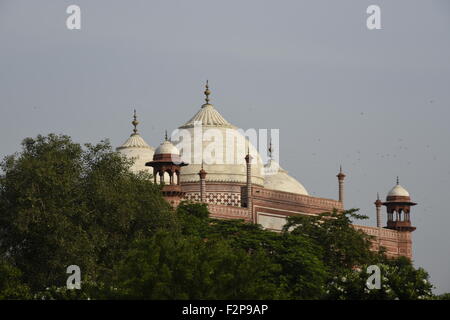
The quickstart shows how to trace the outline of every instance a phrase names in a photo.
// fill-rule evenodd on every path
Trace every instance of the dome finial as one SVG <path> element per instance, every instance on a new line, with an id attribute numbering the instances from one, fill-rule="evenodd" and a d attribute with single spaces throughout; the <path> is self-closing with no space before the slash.
<path id="1" fill-rule="evenodd" d="M 397 175 L 396 184 L 399 185 L 399 177 Z"/>
<path id="2" fill-rule="evenodd" d="M 379 193 L 378 191 L 377 194 L 377 200 L 380 200 Z"/>
<path id="3" fill-rule="evenodd" d="M 168 141 L 168 137 L 167 130 L 165 130 L 165 141 Z"/>
<path id="4" fill-rule="evenodd" d="M 139 124 L 139 120 L 138 122 L 137 119 L 136 109 L 134 109 L 134 112 L 132 124 L 134 127 L 133 132 L 135 132 L 131 135 L 136 135 L 138 131 L 137 130 L 137 125 Z"/>
<path id="5" fill-rule="evenodd" d="M 209 96 L 211 93 L 211 91 L 209 89 L 209 81 L 207 80 L 206 82 L 204 94 L 205 94 L 205 98 L 206 104 L 209 104 Z"/>

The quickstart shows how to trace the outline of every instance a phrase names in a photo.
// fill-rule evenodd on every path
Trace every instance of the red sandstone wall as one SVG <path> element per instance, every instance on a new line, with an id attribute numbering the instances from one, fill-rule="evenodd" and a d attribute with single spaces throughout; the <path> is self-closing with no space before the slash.
<path id="1" fill-rule="evenodd" d="M 406 256 L 412 260 L 412 241 L 410 232 L 403 232 L 384 228 L 370 227 L 366 226 L 354 225 L 355 228 L 360 230 L 370 235 L 375 237 L 372 241 L 372 250 L 378 250 L 380 246 L 386 248 L 386 254 L 390 257 Z"/>

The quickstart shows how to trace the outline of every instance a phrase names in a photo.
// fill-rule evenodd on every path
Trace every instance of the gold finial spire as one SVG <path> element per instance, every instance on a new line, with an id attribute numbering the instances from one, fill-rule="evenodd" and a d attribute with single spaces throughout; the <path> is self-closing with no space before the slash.
<path id="1" fill-rule="evenodd" d="M 211 93 L 211 91 L 209 89 L 209 84 L 208 80 L 206 81 L 205 92 L 204 90 L 206 104 L 209 104 L 209 96 Z"/>
<path id="2" fill-rule="evenodd" d="M 134 110 L 134 114 L 132 124 L 134 127 L 133 131 L 133 135 L 136 135 L 138 131 L 137 130 L 137 126 L 139 123 L 139 121 L 137 121 L 137 116 L 135 108 Z"/>
<path id="3" fill-rule="evenodd" d="M 396 184 L 399 185 L 399 177 L 397 176 Z"/>
<path id="4" fill-rule="evenodd" d="M 165 141 L 168 141 L 168 137 L 167 130 L 165 130 Z"/>

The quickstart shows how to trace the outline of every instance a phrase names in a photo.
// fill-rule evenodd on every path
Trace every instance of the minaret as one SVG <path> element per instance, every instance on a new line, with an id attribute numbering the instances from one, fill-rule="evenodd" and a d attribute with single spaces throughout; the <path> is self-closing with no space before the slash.
<path id="1" fill-rule="evenodd" d="M 200 179 L 200 201 L 203 203 L 207 202 L 206 201 L 206 179 L 207 172 L 204 170 L 203 165 L 203 161 L 202 164 L 201 169 L 198 174 Z"/>
<path id="2" fill-rule="evenodd" d="M 339 187 L 339 200 L 343 205 L 344 199 L 344 179 L 346 176 L 342 171 L 342 166 L 340 166 L 340 170 L 338 174 L 337 175 Z"/>
<path id="3" fill-rule="evenodd" d="M 247 207 L 249 210 L 250 215 L 252 215 L 252 190 L 251 171 L 251 165 L 252 157 L 250 154 L 249 148 L 248 151 L 246 158 L 245 156 L 246 166 L 247 171 L 246 174 L 246 203 Z"/>
<path id="4" fill-rule="evenodd" d="M 377 199 L 374 203 L 376 207 L 376 223 L 378 228 L 381 228 L 382 223 L 381 218 L 381 207 L 383 203 L 382 202 L 379 197 L 379 195 L 377 192 Z"/>

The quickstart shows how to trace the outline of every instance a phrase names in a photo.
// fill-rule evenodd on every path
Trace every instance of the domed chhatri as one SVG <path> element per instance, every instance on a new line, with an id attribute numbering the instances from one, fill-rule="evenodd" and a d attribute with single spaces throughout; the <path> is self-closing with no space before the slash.
<path id="1" fill-rule="evenodd" d="M 411 225 L 410 211 L 411 207 L 416 205 L 417 203 L 412 202 L 410 196 L 409 192 L 403 187 L 399 184 L 399 180 L 397 176 L 397 183 L 389 192 L 383 205 L 386 206 L 388 218 L 387 221 L 387 228 L 399 231 L 406 231 L 413 232 L 416 228 Z"/>
<path id="2" fill-rule="evenodd" d="M 145 142 L 138 132 L 137 127 L 139 123 L 137 120 L 136 110 L 134 110 L 133 120 L 132 123 L 134 127 L 133 132 L 127 140 L 120 146 L 116 148 L 117 151 L 134 162 L 131 168 L 133 172 L 145 171 L 151 173 L 151 170 L 145 166 L 145 163 L 153 158 L 154 153 L 154 149 Z"/>
<path id="3" fill-rule="evenodd" d="M 177 206 L 186 193 L 182 189 L 180 181 L 180 170 L 182 166 L 187 166 L 188 164 L 181 161 L 179 150 L 168 140 L 166 131 L 165 141 L 161 143 L 159 147 L 156 150 L 152 161 L 147 162 L 146 165 L 153 168 L 154 183 L 163 185 L 162 190 L 163 195 L 169 202 L 173 206 Z M 158 175 L 160 179 L 157 179 Z"/>

